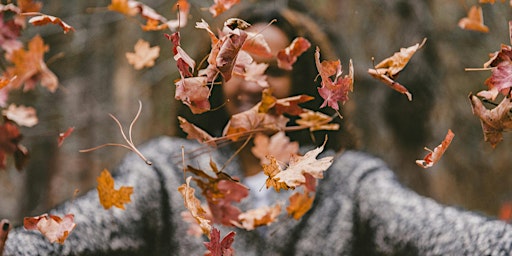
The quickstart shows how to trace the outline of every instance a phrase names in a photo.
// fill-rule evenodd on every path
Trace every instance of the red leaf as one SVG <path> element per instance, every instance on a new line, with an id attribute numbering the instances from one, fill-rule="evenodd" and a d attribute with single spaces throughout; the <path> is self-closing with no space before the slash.
<path id="1" fill-rule="evenodd" d="M 210 88 L 206 85 L 207 81 L 207 77 L 190 77 L 179 80 L 176 84 L 175 98 L 182 101 L 185 104 L 190 107 L 191 111 L 195 114 L 199 114 L 210 110 L 210 103 L 208 99 L 210 95 Z"/>
<path id="2" fill-rule="evenodd" d="M 58 142 L 58 147 L 60 147 L 63 143 L 66 138 L 71 135 L 71 134 L 74 130 L 74 127 L 69 127 L 65 132 L 61 133 L 59 133 Z"/>
<path id="3" fill-rule="evenodd" d="M 322 108 L 328 106 L 336 110 L 339 110 L 338 102 L 341 102 L 343 105 L 348 99 L 348 93 L 353 90 L 353 67 L 352 62 L 350 59 L 349 68 L 349 74 L 341 78 L 342 72 L 342 68 L 339 60 L 335 61 L 324 61 L 320 62 L 320 50 L 317 46 L 315 54 L 316 67 L 322 80 L 321 85 L 322 85 L 318 90 L 319 94 L 324 100 L 323 104 L 320 107 Z M 334 81 L 330 77 L 334 75 Z"/>
<path id="4" fill-rule="evenodd" d="M 234 241 L 234 236 L 235 238 L 236 233 L 232 231 L 227 234 L 221 241 L 220 236 L 220 231 L 213 227 L 210 236 L 210 242 L 203 242 L 208 251 L 205 255 L 210 256 L 229 256 L 234 255 L 234 249 L 230 247 Z"/>
<path id="5" fill-rule="evenodd" d="M 292 65 L 296 62 L 298 57 L 308 49 L 312 44 L 306 39 L 302 37 L 296 37 L 286 49 L 280 50 L 277 54 L 277 63 L 279 68 L 287 70 L 292 70 Z"/>

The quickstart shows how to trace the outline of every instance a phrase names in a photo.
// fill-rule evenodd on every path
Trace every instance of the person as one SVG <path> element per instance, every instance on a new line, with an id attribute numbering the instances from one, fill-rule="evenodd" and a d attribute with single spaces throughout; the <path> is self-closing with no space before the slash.
<path id="1" fill-rule="evenodd" d="M 363 152 L 351 149 L 348 142 L 340 153 L 330 151 L 324 154 L 335 156 L 335 160 L 319 182 L 313 207 L 298 221 L 291 220 L 277 223 L 256 232 L 237 229 L 233 247 L 238 255 L 509 255 L 512 251 L 512 227 L 504 222 L 453 207 L 443 206 L 428 198 L 420 196 L 399 183 L 393 173 L 384 162 Z M 189 226 L 182 219 L 181 214 L 185 209 L 182 196 L 176 190 L 184 181 L 180 157 L 182 145 L 186 149 L 200 147 L 196 142 L 174 137 L 161 137 L 147 143 L 139 149 L 153 164 L 148 166 L 134 154 L 129 154 L 116 170 L 115 181 L 117 186 L 132 185 L 135 192 L 125 210 L 103 210 L 99 202 L 97 192 L 93 190 L 72 201 L 64 203 L 49 212 L 61 216 L 67 213 L 74 213 L 76 226 L 63 244 L 50 243 L 39 233 L 18 227 L 10 231 L 4 249 L 4 255 L 202 255 L 205 251 L 203 238 L 186 235 Z M 313 21 L 305 15 L 287 8 L 272 8 L 272 12 L 264 8 L 265 18 L 259 20 L 246 17 L 248 21 L 269 40 L 273 51 L 287 45 L 296 34 L 287 34 L 286 24 L 310 29 L 305 23 Z M 293 82 L 300 69 L 295 69 L 291 73 L 268 73 L 270 86 L 283 91 L 281 96 L 304 90 L 303 83 Z M 239 176 L 243 183 L 260 174 L 250 167 L 254 160 L 240 152 L 224 171 L 232 176 Z M 211 159 L 223 164 L 232 156 L 235 149 L 223 146 L 208 153 L 193 157 L 193 164 L 200 166 L 208 166 Z M 221 94 L 224 99 L 258 95 L 253 93 L 251 85 L 239 80 L 234 80 L 223 85 L 224 90 Z M 225 109 L 234 113 L 246 108 L 243 102 L 234 101 Z M 246 203 L 258 202 L 256 192 L 253 188 Z M 336 141 L 340 138 L 332 135 L 329 140 Z M 308 73 L 317 72 L 311 65 Z M 277 19 L 275 23 L 268 25 L 271 19 Z M 322 52 L 328 52 L 327 47 L 322 47 Z M 316 44 L 313 36 L 310 41 Z M 293 88 L 300 85 L 302 89 Z M 284 194 L 273 194 L 278 197 Z"/>

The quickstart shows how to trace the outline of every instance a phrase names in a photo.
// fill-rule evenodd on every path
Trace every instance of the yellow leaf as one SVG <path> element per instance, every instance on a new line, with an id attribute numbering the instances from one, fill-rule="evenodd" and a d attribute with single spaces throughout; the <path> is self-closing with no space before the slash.
<path id="1" fill-rule="evenodd" d="M 133 187 L 122 186 L 119 190 L 114 190 L 114 180 L 108 170 L 105 168 L 97 179 L 98 184 L 97 188 L 100 202 L 105 209 L 108 209 L 114 206 L 124 210 L 124 204 L 131 202 L 130 196 L 133 192 Z"/>

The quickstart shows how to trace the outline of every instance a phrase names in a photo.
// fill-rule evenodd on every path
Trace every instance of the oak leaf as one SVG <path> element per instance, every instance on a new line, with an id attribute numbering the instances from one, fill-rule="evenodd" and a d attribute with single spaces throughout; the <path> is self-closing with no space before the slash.
<path id="1" fill-rule="evenodd" d="M 440 145 L 436 147 L 433 151 L 426 148 L 425 149 L 430 152 L 425 156 L 423 160 L 418 160 L 417 159 L 416 164 L 420 166 L 420 167 L 427 168 L 431 167 L 440 160 L 440 159 L 451 143 L 454 137 L 454 133 L 449 129 L 444 139 Z"/>
<path id="2" fill-rule="evenodd" d="M 396 91 L 406 95 L 409 101 L 413 100 L 412 99 L 412 94 L 402 85 L 395 81 L 398 75 L 405 67 L 408 63 L 412 57 L 426 42 L 426 37 L 423 41 L 407 48 L 401 48 L 399 52 L 394 53 L 394 55 L 385 59 L 376 65 L 373 69 L 369 69 L 368 73 L 374 77 L 390 87 Z"/>
<path id="3" fill-rule="evenodd" d="M 149 42 L 139 39 L 134 47 L 134 52 L 128 52 L 125 54 L 128 61 L 131 65 L 133 65 L 136 70 L 139 70 L 145 67 L 150 67 L 154 66 L 156 57 L 157 59 L 161 50 L 159 46 L 150 47 Z"/>
<path id="4" fill-rule="evenodd" d="M 489 32 L 489 28 L 485 25 L 484 24 L 483 19 L 482 8 L 481 6 L 473 5 L 468 12 L 467 17 L 465 17 L 459 20 L 458 25 L 461 29 L 470 30 L 486 33 Z"/>
<path id="5" fill-rule="evenodd" d="M 66 239 L 70 233 L 75 227 L 74 218 L 74 214 L 66 214 L 63 218 L 59 217 L 60 216 L 44 214 L 39 216 L 33 217 L 25 217 L 23 222 L 24 224 L 24 228 L 28 230 L 37 230 L 43 234 L 51 243 L 57 242 L 63 244 Z"/>
<path id="6" fill-rule="evenodd" d="M 235 251 L 231 246 L 234 241 L 234 236 L 235 238 L 236 233 L 232 231 L 230 232 L 221 240 L 220 235 L 220 231 L 213 227 L 210 236 L 210 242 L 204 242 L 205 247 L 209 250 L 205 254 L 205 256 L 230 256 L 234 255 Z"/>
<path id="7" fill-rule="evenodd" d="M 131 202 L 130 196 L 133 192 L 133 187 L 127 186 L 121 186 L 118 190 L 114 189 L 114 180 L 108 170 L 105 168 L 97 179 L 98 184 L 97 189 L 100 202 L 105 209 L 109 209 L 113 206 L 125 210 L 124 204 Z"/>

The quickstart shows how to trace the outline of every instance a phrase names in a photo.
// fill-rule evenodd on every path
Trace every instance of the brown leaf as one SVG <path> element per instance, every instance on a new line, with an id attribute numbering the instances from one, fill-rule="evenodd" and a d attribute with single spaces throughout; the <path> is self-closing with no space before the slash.
<path id="1" fill-rule="evenodd" d="M 512 110 L 512 103 L 510 97 L 504 97 L 500 104 L 494 108 L 490 110 L 485 107 L 482 103 L 479 98 L 471 94 L 469 96 L 470 102 L 471 100 L 473 114 L 479 117 L 481 121 L 482 128 L 484 135 L 484 140 L 490 143 L 492 147 L 494 147 L 503 140 L 503 132 L 506 131 L 512 130 L 512 119 L 510 113 L 511 108 Z"/>
<path id="2" fill-rule="evenodd" d="M 186 180 L 186 184 L 183 184 L 178 187 L 178 190 L 181 194 L 184 200 L 185 207 L 187 208 L 201 228 L 205 235 L 210 236 L 210 231 L 211 233 L 212 228 L 210 224 L 210 220 L 207 216 L 207 212 L 203 208 L 200 201 L 195 197 L 194 192 L 195 194 L 195 189 L 190 186 L 190 181 L 192 177 L 188 177 Z"/>
<path id="3" fill-rule="evenodd" d="M 311 209 L 315 197 L 313 193 L 306 192 L 302 193 L 296 192 L 289 198 L 290 204 L 286 208 L 288 215 L 292 216 L 294 219 L 298 220 L 306 213 Z"/>
<path id="4" fill-rule="evenodd" d="M 210 95 L 210 89 L 207 85 L 207 77 L 189 77 L 181 79 L 174 84 L 176 84 L 175 99 L 180 100 L 189 107 L 193 114 L 198 114 L 203 113 L 209 110 L 211 106 L 208 99 Z"/>
<path id="5" fill-rule="evenodd" d="M 305 52 L 312 44 L 306 39 L 302 37 L 298 37 L 293 40 L 289 46 L 282 50 L 278 51 L 277 56 L 277 63 L 279 68 L 286 70 L 292 70 L 293 65 L 297 60 L 297 58 Z"/>
<path id="6" fill-rule="evenodd" d="M 260 162 L 262 165 L 270 163 L 269 159 L 265 156 L 272 155 L 278 161 L 284 163 L 288 163 L 289 159 L 292 154 L 298 154 L 299 146 L 298 142 L 290 142 L 289 138 L 281 131 L 269 137 L 263 134 L 259 133 L 255 136 L 254 141 L 254 147 L 250 149 L 254 156 L 260 159 Z"/>
<path id="7" fill-rule="evenodd" d="M 185 133 L 187 133 L 187 139 L 195 139 L 199 142 L 201 143 L 205 143 L 211 146 L 216 146 L 215 142 L 213 141 L 213 137 L 210 135 L 205 131 L 200 128 L 189 122 L 184 118 L 178 115 L 178 119 L 180 123 L 180 126 Z"/>
<path id="8" fill-rule="evenodd" d="M 237 4 L 241 1 L 239 0 L 214 0 L 214 4 L 213 5 L 209 7 L 209 12 L 215 17 L 228 10 L 233 6 L 236 4 Z"/>
<path id="9" fill-rule="evenodd" d="M 335 123 L 330 123 L 333 119 L 332 117 L 324 114 L 320 112 L 316 112 L 309 110 L 305 111 L 299 115 L 300 119 L 296 120 L 296 123 L 302 126 L 304 126 L 308 127 L 311 132 L 319 130 L 339 130 L 339 124 Z"/>

